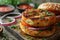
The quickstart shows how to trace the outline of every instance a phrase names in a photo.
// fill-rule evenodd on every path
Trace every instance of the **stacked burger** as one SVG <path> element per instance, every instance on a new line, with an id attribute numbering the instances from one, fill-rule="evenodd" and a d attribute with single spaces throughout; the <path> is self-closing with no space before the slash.
<path id="1" fill-rule="evenodd" d="M 56 24 L 56 15 L 55 14 L 56 12 L 55 13 L 48 10 L 47 9 L 45 9 L 45 6 L 48 6 L 48 5 L 46 5 L 42 7 L 40 6 L 38 7 L 38 9 L 30 9 L 30 10 L 27 10 L 22 13 L 22 18 L 21 18 L 20 27 L 23 33 L 30 35 L 30 36 L 34 36 L 34 37 L 47 37 L 53 35 L 55 32 L 56 30 L 55 24 Z M 44 4 L 44 3 L 43 3 Z M 50 5 L 50 4 L 49 5 Z M 55 6 L 56 6 L 56 5 Z M 51 7 L 51 6 L 50 7 Z M 41 7 L 41 8 L 40 8 Z"/>
<path id="2" fill-rule="evenodd" d="M 56 21 L 56 15 L 55 17 L 54 13 L 49 12 L 45 10 L 37 9 L 33 9 L 31 10 L 30 10 L 23 12 L 21 21 L 20 26 L 21 30 L 25 33 L 32 36 L 39 37 L 44 37 L 49 36 L 53 34 L 54 34 L 55 30 L 55 26 L 54 25 Z"/>

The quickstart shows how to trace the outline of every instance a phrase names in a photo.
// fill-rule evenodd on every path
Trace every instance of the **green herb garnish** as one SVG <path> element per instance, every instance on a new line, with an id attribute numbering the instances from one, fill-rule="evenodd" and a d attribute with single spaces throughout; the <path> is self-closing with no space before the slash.
<path id="1" fill-rule="evenodd" d="M 31 25 L 35 24 L 34 23 L 32 20 L 28 19 L 27 18 L 26 23 L 27 23 Z"/>
<path id="2" fill-rule="evenodd" d="M 8 21 L 11 22 L 12 22 L 12 19 L 8 18 Z"/>
<path id="3" fill-rule="evenodd" d="M 46 15 L 48 16 L 52 16 L 53 14 L 53 13 L 46 11 Z"/>
<path id="4" fill-rule="evenodd" d="M 36 8 L 40 5 L 38 3 L 35 3 L 35 8 Z"/>
<path id="5" fill-rule="evenodd" d="M 1 35 L 2 39 L 3 40 L 9 40 L 9 36 L 5 33 L 3 33 L 2 37 Z"/>
<path id="6" fill-rule="evenodd" d="M 43 15 L 42 17 L 40 17 L 41 20 L 45 19 Z"/>
<path id="7" fill-rule="evenodd" d="M 12 25 L 11 28 L 16 29 L 18 27 L 16 25 Z"/>
<path id="8" fill-rule="evenodd" d="M 47 16 L 52 16 L 52 14 L 48 12 L 47 11 Z"/>
<path id="9" fill-rule="evenodd" d="M 32 15 L 34 13 L 30 12 L 29 11 L 29 15 Z"/>

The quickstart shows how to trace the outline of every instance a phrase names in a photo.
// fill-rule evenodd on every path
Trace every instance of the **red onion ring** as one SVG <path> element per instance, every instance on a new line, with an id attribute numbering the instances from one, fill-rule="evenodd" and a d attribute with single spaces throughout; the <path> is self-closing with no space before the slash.
<path id="1" fill-rule="evenodd" d="M 20 14 L 17 16 L 15 16 L 15 19 L 21 18 L 23 16 Z"/>
<path id="2" fill-rule="evenodd" d="M 9 14 L 5 14 L 4 17 L 6 17 L 6 16 L 8 17 L 12 17 L 16 19 L 21 18 L 21 15 L 23 14 L 17 13 L 12 13 L 14 14 L 11 13 Z M 9 15 L 14 15 L 17 14 L 16 16 L 8 16 Z"/>
<path id="3" fill-rule="evenodd" d="M 45 30 L 49 28 L 50 27 L 38 28 L 30 27 L 27 29 L 34 30 L 38 30 L 36 31 L 41 30 Z"/>
<path id="4" fill-rule="evenodd" d="M 16 23 L 16 20 L 14 18 L 10 17 L 7 18 L 10 18 L 14 21 L 7 23 L 3 23 L 2 19 L 0 19 L 0 24 L 3 26 L 9 26 Z"/>
<path id="5" fill-rule="evenodd" d="M 41 28 L 40 28 L 28 27 L 28 29 L 33 30 L 44 30 L 48 28 L 49 27 Z"/>
<path id="6" fill-rule="evenodd" d="M 56 18 L 60 18 L 60 15 L 59 15 L 57 16 L 56 17 Z"/>

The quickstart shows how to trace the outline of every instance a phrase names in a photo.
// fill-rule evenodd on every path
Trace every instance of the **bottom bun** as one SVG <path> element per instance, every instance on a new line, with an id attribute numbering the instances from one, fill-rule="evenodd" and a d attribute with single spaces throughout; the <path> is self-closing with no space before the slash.
<path id="1" fill-rule="evenodd" d="M 52 29 L 53 30 L 48 30 L 40 31 L 42 30 L 37 31 L 35 30 L 31 30 L 26 27 L 20 23 L 20 27 L 22 31 L 26 34 L 31 35 L 29 36 L 40 37 L 46 37 L 50 36 L 54 34 L 56 29 L 54 25 Z"/>

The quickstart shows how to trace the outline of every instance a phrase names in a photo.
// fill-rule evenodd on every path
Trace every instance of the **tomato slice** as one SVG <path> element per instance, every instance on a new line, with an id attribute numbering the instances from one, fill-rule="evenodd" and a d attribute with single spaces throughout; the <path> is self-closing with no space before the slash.
<path id="1" fill-rule="evenodd" d="M 33 27 L 25 22 L 25 21 L 21 21 L 21 22 L 24 26 Z"/>

